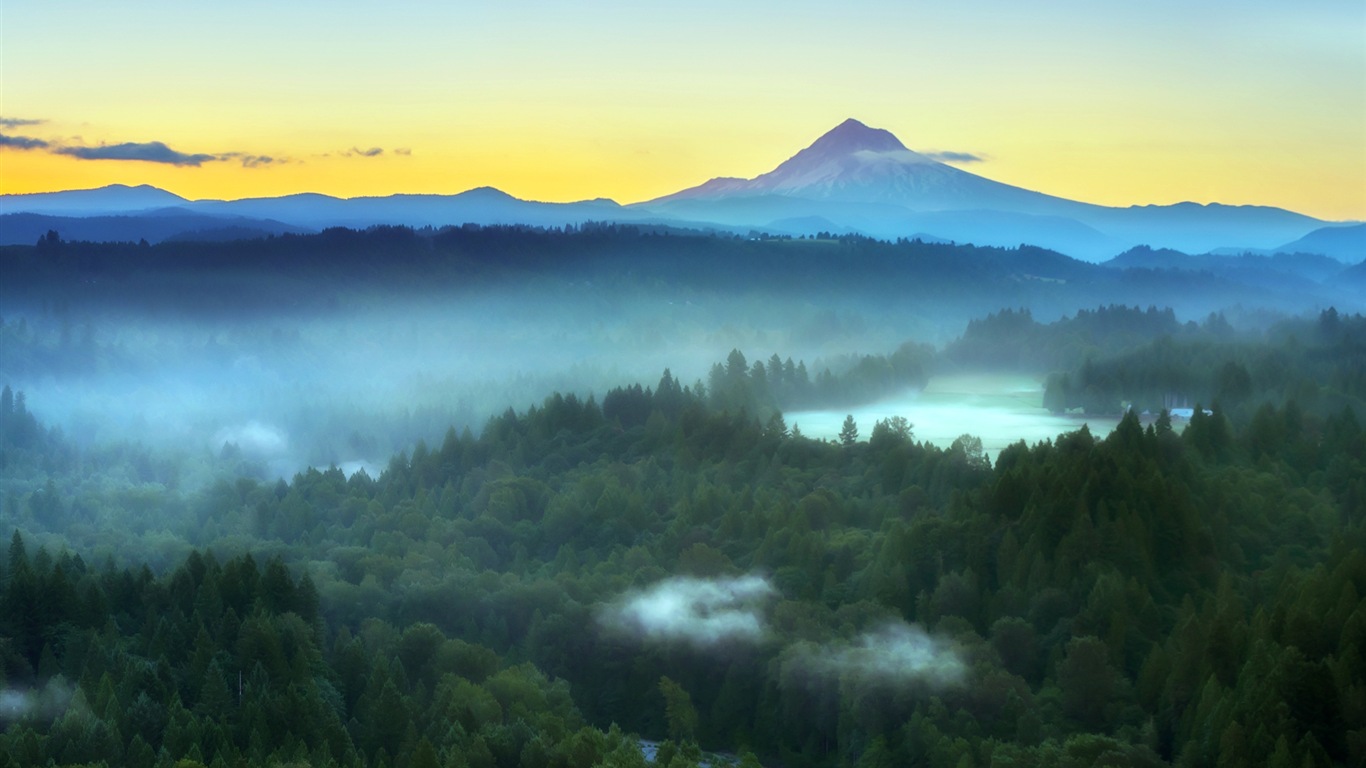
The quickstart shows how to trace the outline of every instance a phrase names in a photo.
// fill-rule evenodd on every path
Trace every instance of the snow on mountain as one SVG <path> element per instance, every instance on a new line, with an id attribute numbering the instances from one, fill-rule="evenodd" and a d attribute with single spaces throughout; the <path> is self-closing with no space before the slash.
<path id="1" fill-rule="evenodd" d="M 988 209 L 1023 213 L 1053 215 L 1070 213 L 1081 204 L 996 182 L 956 168 L 910 150 L 888 130 L 871 128 L 852 118 L 846 120 L 770 172 L 751 179 L 716 178 L 698 186 L 639 205 L 649 207 L 678 200 L 718 199 L 772 195 L 827 201 L 892 204 L 918 211 Z"/>
<path id="2" fill-rule="evenodd" d="M 1077 257 L 1097 260 L 1141 244 L 1201 253 L 1223 245 L 1264 249 L 1297 238 L 1324 224 L 1319 220 L 1273 207 L 1183 203 L 1167 206 L 1106 207 L 1062 198 L 1005 184 L 945 164 L 909 149 L 891 133 L 849 118 L 771 171 L 751 179 L 716 178 L 698 186 L 633 206 L 668 216 L 686 212 L 690 218 L 723 221 L 736 226 L 745 215 L 752 226 L 813 216 L 877 237 L 902 237 L 918 232 L 979 244 L 1010 246 L 1027 243 L 1053 248 Z"/>

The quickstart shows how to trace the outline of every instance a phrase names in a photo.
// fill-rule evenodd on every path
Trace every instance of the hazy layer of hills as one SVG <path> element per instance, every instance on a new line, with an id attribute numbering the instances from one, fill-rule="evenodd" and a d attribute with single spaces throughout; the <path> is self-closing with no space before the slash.
<path id="1" fill-rule="evenodd" d="M 753 179 L 718 178 L 661 198 L 625 206 L 605 198 L 561 204 L 526 201 L 485 186 L 454 195 L 398 195 L 344 199 L 318 194 L 235 200 L 188 200 L 154 187 L 113 185 L 93 190 L 0 196 L 0 244 L 28 244 L 51 228 L 70 239 L 159 241 L 181 237 L 221 239 L 224 231 L 261 235 L 324 229 L 328 227 L 491 225 L 510 224 L 549 227 L 604 222 L 774 235 L 861 234 L 880 239 L 912 238 L 1005 247 L 1033 244 L 1088 261 L 1102 261 L 1140 245 L 1200 254 L 1211 251 L 1314 253 L 1352 264 L 1366 256 L 1366 225 L 1335 224 L 1277 208 L 1194 203 L 1116 208 L 1069 200 L 997 182 L 951 166 L 911 150 L 888 131 L 870 128 L 851 118 L 772 170 Z"/>
<path id="2" fill-rule="evenodd" d="M 1139 246 L 1098 265 L 1038 247 L 997 248 L 915 240 L 890 243 L 857 236 L 818 239 L 758 238 L 670 232 L 632 226 L 598 225 L 563 231 L 518 227 L 463 227 L 435 230 L 382 227 L 219 243 L 213 237 L 181 238 L 149 246 L 44 240 L 36 246 L 0 246 L 0 267 L 9 278 L 0 288 L 0 302 L 21 309 L 52 289 L 79 305 L 100 306 L 131 301 L 140 306 L 234 307 L 328 303 L 335 288 L 342 296 L 388 284 L 414 296 L 456 285 L 468 288 L 536 284 L 559 294 L 647 295 L 670 303 L 704 295 L 765 295 L 777 301 L 871 312 L 886 319 L 906 315 L 907 326 L 947 330 L 1003 306 L 1030 308 L 1044 318 L 1064 314 L 1079 306 L 1105 304 L 1170 306 L 1188 318 L 1238 306 L 1291 313 L 1314 311 L 1332 305 L 1351 312 L 1366 310 L 1362 270 L 1316 254 L 1197 256 Z M 165 291 L 167 280 L 182 287 Z M 297 280 L 310 287 L 302 294 Z"/>

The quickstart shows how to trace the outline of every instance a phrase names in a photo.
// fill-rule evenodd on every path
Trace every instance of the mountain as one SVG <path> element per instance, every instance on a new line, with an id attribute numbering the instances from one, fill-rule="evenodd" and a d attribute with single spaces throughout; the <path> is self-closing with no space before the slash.
<path id="1" fill-rule="evenodd" d="M 564 203 L 551 203 L 523 200 L 491 187 L 482 187 L 451 195 L 419 194 L 399 194 L 381 197 L 360 197 L 344 199 L 312 194 L 230 201 L 201 201 L 191 205 L 198 212 L 259 217 L 270 216 L 294 223 L 315 228 L 342 226 L 361 228 L 377 225 L 397 225 L 417 227 L 439 227 L 472 223 L 484 225 L 518 225 L 557 227 L 589 221 L 632 221 L 646 218 L 645 213 L 625 210 L 614 201 L 601 199 Z"/>
<path id="2" fill-rule="evenodd" d="M 1345 225 L 1324 227 L 1313 231 L 1297 240 L 1279 246 L 1275 250 L 1285 253 L 1312 253 L 1325 255 L 1346 263 L 1357 263 L 1366 258 L 1366 224 Z"/>
<path id="3" fill-rule="evenodd" d="M 1100 260 L 1138 244 L 1171 248 L 1202 253 L 1225 245 L 1237 249 L 1268 248 L 1323 226 L 1322 220 L 1270 207 L 1187 203 L 1165 206 L 1109 207 L 1074 201 L 998 182 L 945 164 L 910 149 L 889 132 L 848 119 L 769 172 L 751 179 L 722 177 L 635 206 L 663 214 L 686 211 L 690 217 L 761 227 L 776 222 L 815 217 L 877 237 L 892 238 L 924 233 L 961 242 L 1005 246 L 1027 243 L 1053 248 L 1081 258 Z"/>
<path id="4" fill-rule="evenodd" d="M 997 246 L 1034 244 L 1072 254 L 1109 256 L 1125 245 L 1070 215 L 1090 206 L 996 182 L 952 167 L 911 150 L 889 132 L 849 118 L 773 170 L 750 180 L 722 177 L 695 187 L 630 207 L 659 214 L 794 235 L 809 233 L 793 227 L 798 221 L 826 221 L 825 231 L 852 231 L 883 239 L 918 237 Z"/>
<path id="5" fill-rule="evenodd" d="M 851 117 L 771 171 L 753 179 L 717 178 L 696 187 L 640 204 L 647 209 L 676 200 L 710 200 L 759 197 L 771 195 L 821 201 L 890 204 L 921 212 L 984 209 L 1051 216 L 1086 205 L 1004 184 L 957 169 L 909 149 L 889 131 L 869 127 Z"/>
<path id="6" fill-rule="evenodd" d="M 94 216 L 144 211 L 184 205 L 189 202 L 185 198 L 149 185 L 130 186 L 118 184 L 93 189 L 29 194 L 10 194 L 0 195 L 0 214 L 19 213 L 35 213 L 61 215 Z"/>
<path id="7" fill-rule="evenodd" d="M 223 234 L 233 231 L 271 233 L 312 231 L 332 227 L 364 228 L 379 225 L 438 227 L 467 224 L 559 227 L 591 221 L 606 221 L 659 224 L 682 224 L 676 220 L 662 221 L 648 212 L 627 210 L 613 201 L 601 199 L 567 203 L 548 203 L 522 200 L 492 188 L 483 187 L 452 195 L 399 195 L 343 199 L 313 192 L 269 198 L 190 201 L 157 188 L 116 185 L 97 189 L 29 195 L 0 195 L 0 244 L 32 244 L 38 235 L 55 228 L 65 239 L 120 241 L 146 239 L 152 242 L 176 238 L 196 231 Z"/>
<path id="8" fill-rule="evenodd" d="M 1090 206 L 1079 218 L 1094 227 L 1127 244 L 1172 248 L 1191 253 L 1205 253 L 1222 249 L 1234 254 L 1270 249 L 1275 245 L 1323 226 L 1325 222 L 1302 214 L 1267 206 L 1182 203 L 1168 205 L 1151 205 L 1117 208 Z"/>

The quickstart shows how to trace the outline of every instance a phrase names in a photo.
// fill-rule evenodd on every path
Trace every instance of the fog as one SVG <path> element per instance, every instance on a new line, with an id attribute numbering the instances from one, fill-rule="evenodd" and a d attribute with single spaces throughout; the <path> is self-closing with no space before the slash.
<path id="1" fill-rule="evenodd" d="M 911 422 L 913 438 L 943 448 L 949 448 L 955 440 L 965 434 L 980 438 L 985 455 L 992 458 L 1009 445 L 1021 440 L 1031 444 L 1080 428 L 1084 423 L 1097 436 L 1108 434 L 1119 421 L 1111 416 L 1055 414 L 1042 407 L 1044 386 L 1037 378 L 1016 374 L 952 374 L 932 377 L 923 391 L 910 390 L 898 396 L 850 408 L 815 411 L 793 411 L 785 414 L 786 423 L 796 426 L 807 437 L 836 440 L 847 415 L 853 416 L 864 439 L 870 434 L 876 422 L 900 415 Z"/>
<path id="2" fill-rule="evenodd" d="M 598 610 L 598 620 L 607 631 L 649 641 L 681 641 L 700 647 L 733 642 L 753 643 L 764 639 L 766 631 L 762 614 L 766 605 L 778 595 L 776 589 L 763 577 L 750 575 L 731 579 L 669 578 L 642 590 L 630 592 Z"/>
<path id="3" fill-rule="evenodd" d="M 831 678 L 866 685 L 901 686 L 916 684 L 945 687 L 962 683 L 966 672 L 963 661 L 949 642 L 929 635 L 920 626 L 896 620 L 848 641 L 817 645 L 806 643 L 794 646 L 790 661 L 806 669 L 818 678 Z"/>
<path id="4" fill-rule="evenodd" d="M 667 367 L 686 386 L 705 378 L 708 368 L 736 348 L 808 358 L 846 352 L 849 348 L 890 349 L 903 338 L 904 323 L 872 320 L 853 311 L 776 303 L 762 297 L 727 303 L 715 298 L 691 300 L 645 293 L 623 298 L 584 286 L 582 295 L 567 297 L 556 291 L 523 290 L 412 300 L 397 296 L 363 296 L 332 310 L 302 312 L 289 308 L 209 319 L 177 312 L 108 313 L 78 317 L 31 311 L 5 313 L 0 381 L 26 393 L 30 410 L 46 425 L 60 427 L 66 437 L 86 446 L 129 440 L 168 452 L 231 457 L 263 477 L 287 477 L 309 466 L 372 470 L 420 440 L 439 444 L 449 427 L 479 431 L 488 419 L 510 407 L 522 411 L 556 392 L 601 397 L 609 388 L 637 383 L 653 386 Z"/>
<path id="5" fill-rule="evenodd" d="M 1231 283 L 1195 286 L 1180 276 L 1129 276 L 1045 254 L 915 246 L 861 246 L 813 241 L 754 245 L 727 239 L 501 233 L 393 236 L 375 232 L 249 242 L 225 246 L 171 245 L 143 250 L 77 244 L 58 266 L 15 250 L 15 282 L 0 286 L 0 381 L 26 393 L 31 412 L 84 447 L 131 441 L 194 465 L 175 474 L 177 485 L 199 482 L 213 462 L 228 462 L 227 472 L 283 479 L 310 466 L 372 472 L 421 440 L 438 445 L 449 428 L 478 432 L 492 415 L 536 405 L 555 392 L 600 398 L 616 386 L 655 384 L 666 367 L 685 387 L 706 379 L 709 368 L 737 348 L 752 362 L 778 355 L 815 365 L 814 360 L 890 353 L 905 341 L 942 345 L 961 335 L 968 321 L 1006 306 L 1030 308 L 1044 320 L 1104 301 L 1170 304 L 1186 318 L 1263 295 Z M 876 421 L 899 414 L 913 423 L 915 438 L 944 446 L 965 433 L 979 436 L 988 455 L 1017 440 L 1038 441 L 1078 427 L 1081 422 L 1042 411 L 1039 381 L 1017 377 L 968 379 L 936 375 L 924 392 L 828 411 L 787 412 L 786 423 L 813 437 L 834 438 L 846 414 L 853 414 L 865 439 Z M 1320 294 L 1301 292 L 1283 300 L 1315 307 Z M 1090 420 L 1094 432 L 1109 431 L 1110 421 Z"/>
<path id="6" fill-rule="evenodd" d="M 79 711 L 86 711 L 83 697 L 77 695 L 78 691 L 59 674 L 49 679 L 40 689 L 0 688 L 0 724 L 25 719 L 52 720 L 67 712 L 74 702 Z"/>
<path id="7" fill-rule="evenodd" d="M 920 626 L 892 619 L 851 639 L 819 643 L 772 638 L 765 624 L 764 611 L 780 594 L 767 579 L 755 574 L 734 578 L 671 577 L 642 589 L 630 591 L 597 609 L 597 621 L 606 632 L 646 642 L 683 642 L 702 649 L 722 644 L 775 641 L 781 646 L 786 679 L 802 679 L 806 684 L 851 683 L 861 686 L 928 686 L 940 688 L 961 684 L 967 668 L 951 642 L 928 634 Z"/>

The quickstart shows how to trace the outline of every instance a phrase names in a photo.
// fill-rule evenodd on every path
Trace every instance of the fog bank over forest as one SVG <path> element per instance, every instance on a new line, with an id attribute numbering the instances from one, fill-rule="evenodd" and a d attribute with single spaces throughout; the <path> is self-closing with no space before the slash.
<path id="1" fill-rule="evenodd" d="M 458 296 L 451 299 L 377 297 L 352 310 L 340 309 L 302 315 L 285 308 L 239 319 L 106 314 L 69 321 L 76 310 L 5 315 L 6 362 L 0 365 L 0 377 L 39 403 L 45 419 L 85 445 L 127 439 L 167 448 L 218 451 L 226 440 L 284 476 L 309 466 L 359 461 L 379 464 L 419 439 L 438 441 L 449 426 L 479 430 L 488 418 L 508 408 L 525 409 L 555 392 L 601 397 L 609 388 L 638 381 L 652 383 L 668 368 L 688 386 L 706 377 L 709 366 L 737 347 L 814 361 L 852 347 L 878 352 L 897 344 L 896 330 L 884 320 L 841 309 L 780 305 L 763 296 L 734 303 L 713 298 L 676 301 L 661 294 L 620 297 L 585 288 L 581 300 L 523 290 L 504 296 Z"/>
<path id="2" fill-rule="evenodd" d="M 666 368 L 686 387 L 707 379 L 710 366 L 738 349 L 757 362 L 773 354 L 839 373 L 861 354 L 885 355 L 907 341 L 943 345 L 958 337 L 970 320 L 1005 307 L 1029 308 L 1044 321 L 1109 301 L 1175 306 L 1185 322 L 1222 310 L 1242 326 L 1264 327 L 1282 312 L 1314 311 L 1342 294 L 1329 282 L 1270 294 L 1261 282 L 1169 271 L 1109 270 L 1036 249 L 1003 250 L 916 243 L 886 244 L 858 239 L 749 241 L 726 237 L 656 235 L 612 227 L 567 233 L 510 229 L 329 231 L 320 235 L 230 243 L 86 244 L 47 238 L 36 247 L 8 247 L 0 255 L 14 280 L 0 290 L 0 378 L 40 402 L 44 418 L 84 445 L 129 439 L 153 446 L 219 454 L 225 446 L 270 475 L 287 476 L 307 466 L 377 467 L 419 439 L 436 443 L 450 426 L 478 431 L 494 413 L 533 406 L 554 391 L 601 398 L 610 387 L 656 380 Z"/>

